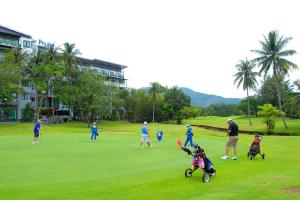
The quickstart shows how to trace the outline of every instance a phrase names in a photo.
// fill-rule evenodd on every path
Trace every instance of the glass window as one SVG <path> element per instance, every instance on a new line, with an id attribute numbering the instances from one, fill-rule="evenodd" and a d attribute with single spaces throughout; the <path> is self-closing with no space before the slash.
<path id="1" fill-rule="evenodd" d="M 31 42 L 26 40 L 23 40 L 23 47 L 30 48 L 31 48 Z"/>
<path id="2" fill-rule="evenodd" d="M 18 47 L 18 41 L 17 39 L 13 39 L 4 37 L 0 37 L 0 45 L 1 45 L 9 46 Z"/>
<path id="3" fill-rule="evenodd" d="M 28 93 L 24 93 L 22 96 L 22 100 L 28 100 L 29 98 L 29 94 Z"/>
<path id="4" fill-rule="evenodd" d="M 17 93 L 12 93 L 12 97 L 14 101 L 15 100 L 17 99 Z"/>

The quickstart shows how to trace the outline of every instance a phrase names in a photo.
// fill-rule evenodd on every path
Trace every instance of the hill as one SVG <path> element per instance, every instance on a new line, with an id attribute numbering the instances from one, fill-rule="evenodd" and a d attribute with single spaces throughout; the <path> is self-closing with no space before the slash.
<path id="1" fill-rule="evenodd" d="M 191 104 L 194 106 L 208 107 L 209 105 L 214 104 L 222 103 L 227 104 L 238 104 L 243 99 L 237 98 L 225 98 L 220 96 L 207 94 L 198 92 L 196 92 L 188 88 L 182 87 L 179 88 L 187 95 L 191 98 Z"/>

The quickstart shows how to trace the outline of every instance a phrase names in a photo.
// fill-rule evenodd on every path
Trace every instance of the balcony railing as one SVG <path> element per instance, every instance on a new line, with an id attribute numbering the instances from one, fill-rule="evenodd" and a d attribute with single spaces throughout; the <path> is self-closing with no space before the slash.
<path id="1" fill-rule="evenodd" d="M 15 47 L 18 47 L 19 45 L 19 44 L 18 40 L 11 39 L 2 37 L 0 37 L 0 45 Z"/>
<path id="2" fill-rule="evenodd" d="M 124 74 L 122 72 L 118 72 L 110 70 L 103 69 L 92 67 L 90 69 L 95 71 L 95 73 L 99 75 L 111 77 L 115 78 L 124 79 Z M 87 70 L 88 68 L 89 67 L 81 66 L 80 65 L 80 70 L 83 71 Z"/>

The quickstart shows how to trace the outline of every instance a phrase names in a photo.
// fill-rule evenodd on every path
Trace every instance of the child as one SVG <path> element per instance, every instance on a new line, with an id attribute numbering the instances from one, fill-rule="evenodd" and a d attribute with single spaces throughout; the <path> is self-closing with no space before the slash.
<path id="1" fill-rule="evenodd" d="M 95 122 L 94 122 L 91 129 L 92 134 L 90 139 L 90 143 L 93 139 L 93 141 L 96 141 L 96 137 L 98 136 L 98 130 Z"/>
<path id="2" fill-rule="evenodd" d="M 159 130 L 161 131 L 156 131 L 157 141 L 157 142 L 161 142 L 162 140 L 163 135 L 163 131 Z"/>

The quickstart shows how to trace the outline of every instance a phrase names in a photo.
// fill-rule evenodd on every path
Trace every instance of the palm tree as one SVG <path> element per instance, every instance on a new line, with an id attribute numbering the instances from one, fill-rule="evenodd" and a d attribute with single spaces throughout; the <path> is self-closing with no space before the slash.
<path id="1" fill-rule="evenodd" d="M 75 71 L 77 64 L 77 60 L 76 56 L 80 55 L 80 52 L 77 48 L 76 50 L 75 44 L 65 43 L 64 44 L 64 49 L 62 49 L 62 57 L 66 67 L 66 72 L 67 78 L 70 78 L 71 74 Z"/>
<path id="2" fill-rule="evenodd" d="M 55 64 L 57 60 L 59 47 L 56 47 L 54 43 L 50 45 L 49 46 L 46 53 L 46 58 L 48 63 L 50 63 Z"/>
<path id="3" fill-rule="evenodd" d="M 281 111 L 283 110 L 281 100 L 279 76 L 285 77 L 290 70 L 298 68 L 296 64 L 284 58 L 287 56 L 291 56 L 297 53 L 295 50 L 284 50 L 289 41 L 293 38 L 291 37 L 285 37 L 279 35 L 278 31 L 270 31 L 267 37 L 264 34 L 264 41 L 260 41 L 261 46 L 261 50 L 252 50 L 252 52 L 256 53 L 260 56 L 252 60 L 258 64 L 258 66 L 261 66 L 259 73 L 264 73 L 265 77 L 271 70 L 272 76 L 275 80 L 276 84 L 276 90 L 278 105 Z M 284 125 L 287 129 L 287 125 L 285 121 L 284 116 L 281 116 Z"/>
<path id="4" fill-rule="evenodd" d="M 48 95 L 51 95 L 52 114 L 54 117 L 54 93 L 53 95 L 54 90 L 54 86 L 53 82 L 55 79 L 58 72 L 59 74 L 59 68 L 57 64 L 58 53 L 59 47 L 56 47 L 54 43 L 48 47 L 46 54 L 46 62 L 51 65 L 52 65 L 52 73 L 49 74 L 48 79 Z"/>
<path id="5" fill-rule="evenodd" d="M 66 69 L 66 77 L 67 83 L 66 81 L 67 86 L 68 102 L 68 106 L 70 111 L 71 117 L 72 115 L 71 101 L 72 91 L 70 90 L 70 86 L 69 82 L 71 81 L 72 77 L 72 76 L 76 70 L 77 64 L 77 60 L 76 56 L 80 55 L 80 52 L 77 48 L 76 50 L 75 44 L 65 43 L 64 44 L 64 49 L 62 49 L 62 58 L 64 62 Z"/>
<path id="6" fill-rule="evenodd" d="M 160 93 L 163 92 L 164 88 L 160 84 L 156 82 L 152 82 L 151 84 L 150 82 L 150 86 L 151 86 L 149 90 L 149 94 L 151 95 L 152 107 L 153 111 L 152 109 L 152 121 L 155 122 L 155 110 L 157 101 L 161 98 Z"/>
<path id="7" fill-rule="evenodd" d="M 253 69 L 256 65 L 252 62 L 247 60 L 247 57 L 246 60 L 240 60 L 236 67 L 238 71 L 235 75 L 234 73 L 235 78 L 234 83 L 235 85 L 237 82 L 237 88 L 239 88 L 243 83 L 243 90 L 246 90 L 247 92 L 248 110 L 248 117 L 250 126 L 252 125 L 250 117 L 250 112 L 249 93 L 249 89 L 255 90 L 254 89 L 256 88 L 257 82 L 256 78 L 258 74 L 257 72 L 252 71 Z"/>
<path id="8" fill-rule="evenodd" d="M 38 120 L 40 116 L 39 113 L 39 107 L 38 92 L 37 83 L 37 79 L 39 76 L 37 70 L 44 62 L 44 53 L 40 52 L 42 51 L 37 51 L 31 56 L 29 65 L 31 72 L 31 79 L 33 80 L 32 85 L 33 88 L 35 93 L 34 94 L 35 103 L 34 104 L 35 107 L 34 108 L 36 116 L 36 120 Z"/>

